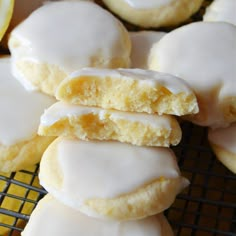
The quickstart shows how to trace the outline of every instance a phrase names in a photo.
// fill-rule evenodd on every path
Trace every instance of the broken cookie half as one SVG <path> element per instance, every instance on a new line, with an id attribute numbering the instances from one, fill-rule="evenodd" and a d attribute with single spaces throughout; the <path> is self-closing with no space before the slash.
<path id="1" fill-rule="evenodd" d="M 108 109 L 114 109 L 124 111 L 153 113 L 164 114 L 168 114 L 180 116 L 190 114 L 194 114 L 198 112 L 198 107 L 197 100 L 193 92 L 184 80 L 171 75 L 152 71 L 151 70 L 133 69 L 105 69 L 85 68 L 72 73 L 69 77 L 61 82 L 56 92 L 56 99 L 73 104 L 91 106 L 96 106 Z"/>

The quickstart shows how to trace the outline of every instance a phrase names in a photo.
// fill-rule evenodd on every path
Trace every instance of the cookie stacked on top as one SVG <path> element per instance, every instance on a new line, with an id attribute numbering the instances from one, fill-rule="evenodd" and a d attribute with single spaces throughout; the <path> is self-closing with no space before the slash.
<path id="1" fill-rule="evenodd" d="M 39 129 L 39 135 L 60 136 L 46 151 L 41 162 L 40 181 L 47 190 L 62 198 L 64 202 L 92 216 L 98 215 L 119 220 L 127 220 L 141 218 L 160 212 L 169 207 L 174 200 L 176 195 L 185 184 L 186 180 L 182 178 L 179 172 L 174 155 L 168 146 L 178 144 L 181 138 L 181 130 L 175 117 L 167 114 L 159 115 L 158 109 L 164 113 L 174 113 L 173 110 L 181 106 L 184 111 L 188 110 L 197 109 L 195 97 L 184 83 L 180 80 L 168 79 L 169 75 L 144 70 L 118 69 L 114 70 L 90 69 L 83 69 L 74 73 L 59 85 L 56 95 L 60 101 L 47 109 L 41 118 Z M 181 96 L 185 97 L 186 103 L 183 103 Z M 61 171 L 52 171 L 52 167 Z M 180 107 L 175 113 L 181 112 Z"/>
<path id="2" fill-rule="evenodd" d="M 111 235 L 118 231 L 122 235 L 162 235 L 172 235 L 170 227 L 162 215 L 152 216 L 162 212 L 170 206 L 179 192 L 188 185 L 188 181 L 181 175 L 174 154 L 169 146 L 178 144 L 181 139 L 181 129 L 175 117 L 198 113 L 197 101 L 193 92 L 183 80 L 167 74 L 138 69 L 111 69 L 129 66 L 130 44 L 129 34 L 118 20 L 94 3 L 85 1 L 62 1 L 47 4 L 36 11 L 12 32 L 9 44 L 12 55 L 12 64 L 14 75 L 29 89 L 38 89 L 48 94 L 56 96 L 59 101 L 46 110 L 42 116 L 38 134 L 44 136 L 59 137 L 48 147 L 43 156 L 40 166 L 40 183 L 49 193 L 37 207 L 22 235 L 58 235 L 68 232 L 88 234 Z M 67 26 L 62 38 L 61 32 L 55 25 L 55 21 Z M 42 218 L 49 227 L 47 232 L 40 231 Z M 74 21 L 80 30 L 75 32 Z M 85 67 L 98 67 L 94 68 L 78 69 Z M 90 38 L 97 38 L 91 42 Z"/>
<path id="3" fill-rule="evenodd" d="M 145 70 L 129 69 L 98 69 L 86 68 L 73 73 L 58 85 L 56 96 L 60 101 L 47 109 L 41 118 L 39 129 L 39 135 L 59 136 L 47 149 L 41 160 L 39 178 L 42 185 L 57 201 L 62 203 L 90 217 L 121 222 L 120 227 L 128 221 L 143 219 L 162 212 L 170 206 L 179 192 L 188 185 L 188 181 L 181 175 L 174 154 L 168 146 L 178 144 L 181 138 L 181 130 L 175 117 L 169 114 L 183 115 L 196 112 L 198 108 L 195 96 L 184 82 L 177 78 L 173 79 L 168 75 Z M 34 223 L 30 223 L 25 232 L 33 232 L 27 229 Z M 141 228 L 143 220 L 140 220 Z M 163 235 L 171 235 L 171 232 Z M 37 218 L 32 217 L 32 221 Z"/>

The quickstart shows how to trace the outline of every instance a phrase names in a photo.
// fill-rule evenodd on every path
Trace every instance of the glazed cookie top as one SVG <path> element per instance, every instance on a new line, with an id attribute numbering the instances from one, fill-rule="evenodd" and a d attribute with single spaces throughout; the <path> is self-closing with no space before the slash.
<path id="1" fill-rule="evenodd" d="M 124 222 L 110 221 L 99 220 L 85 215 L 71 208 L 64 205 L 49 195 L 46 195 L 39 203 L 32 215 L 28 224 L 22 234 L 22 236 L 43 236 L 41 235 L 48 236 L 56 235 L 58 236 L 71 235 L 91 235 L 114 236 L 127 236 L 131 235 L 140 236 L 172 236 L 173 234 L 168 223 L 162 214 L 137 221 L 128 221 Z"/>
<path id="2" fill-rule="evenodd" d="M 46 164 L 51 158 L 55 159 L 55 163 L 58 163 L 58 167 L 62 180 L 60 188 L 73 198 L 79 199 L 83 202 L 85 199 L 98 198 L 113 198 L 123 194 L 130 193 L 145 185 L 161 178 L 178 178 L 180 174 L 176 159 L 174 153 L 168 148 L 156 148 L 132 145 L 118 142 L 108 141 L 84 141 L 76 139 L 59 137 L 44 154 L 41 163 L 41 168 L 39 177 L 42 184 L 50 193 L 50 187 L 47 182 L 48 176 L 44 176 L 49 170 L 45 171 L 46 166 L 52 166 Z M 54 173 L 50 178 L 57 178 Z M 49 149 L 54 150 L 52 153 Z"/>
<path id="3" fill-rule="evenodd" d="M 30 92 L 26 91 L 18 81 L 12 76 L 10 66 L 10 58 L 1 58 L 0 61 L 0 106 L 1 113 L 0 126 L 0 143 L 7 146 L 15 144 L 18 142 L 28 140 L 35 136 L 37 133 L 38 126 L 40 121 L 40 117 L 45 109 L 47 108 L 55 102 L 55 99 L 41 93 L 34 92 Z"/>
<path id="4" fill-rule="evenodd" d="M 169 4 L 174 1 L 176 0 L 123 0 L 132 7 L 134 8 L 141 9 L 145 9 L 156 8 L 164 6 Z"/>
<path id="5" fill-rule="evenodd" d="M 211 143 L 216 145 L 227 150 L 228 151 L 236 154 L 236 123 L 234 123 L 229 126 L 230 127 L 225 128 L 213 129 L 209 129 L 208 136 L 208 138 Z"/>
<path id="6" fill-rule="evenodd" d="M 207 22 L 197 22 L 181 27 L 164 36 L 158 43 L 153 46 L 149 59 L 149 68 L 175 75 L 185 80 L 195 92 L 199 101 L 200 111 L 193 119 L 195 123 L 206 126 L 227 126 L 227 120 L 225 119 L 223 110 L 227 105 L 232 97 L 235 98 L 236 85 L 235 81 L 236 75 L 236 27 L 230 24 L 225 23 Z"/>
<path id="7" fill-rule="evenodd" d="M 122 59 L 129 62 L 130 47 L 127 35 L 128 33 L 119 21 L 107 11 L 94 3 L 89 1 L 60 1 L 58 2 L 50 2 L 41 7 L 36 10 L 11 33 L 11 38 L 17 39 L 22 46 L 17 48 L 10 44 L 10 49 L 15 59 L 38 61 L 56 65 L 63 69 L 67 73 L 71 72 L 82 67 L 97 65 L 105 68 L 107 63 L 113 59 L 115 60 Z"/>
<path id="8" fill-rule="evenodd" d="M 221 21 L 231 23 L 235 25 L 236 25 L 236 1 L 234 0 L 214 0 L 210 6 L 206 9 L 206 12 L 204 16 L 203 17 L 204 21 Z"/>

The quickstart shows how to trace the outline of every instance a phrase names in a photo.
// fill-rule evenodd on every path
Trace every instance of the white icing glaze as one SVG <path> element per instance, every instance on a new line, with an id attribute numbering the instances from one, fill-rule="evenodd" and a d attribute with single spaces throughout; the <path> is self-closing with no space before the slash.
<path id="1" fill-rule="evenodd" d="M 229 97 L 235 97 L 236 85 L 235 81 L 236 75 L 236 68 L 235 64 L 236 60 L 236 27 L 230 24 L 222 23 L 199 22 L 187 25 L 177 29 L 164 36 L 158 43 L 153 46 L 149 59 L 149 64 L 151 69 L 156 69 L 163 72 L 170 73 L 186 80 L 195 92 L 198 98 L 204 99 L 204 104 L 200 104 L 200 112 L 196 115 L 201 117 L 201 106 L 207 107 L 208 120 L 193 120 L 200 125 L 216 127 L 228 125 L 225 122 L 221 108 L 223 99 L 227 99 Z M 214 90 L 215 95 L 211 94 Z"/>
<path id="2" fill-rule="evenodd" d="M 219 146 L 226 150 L 235 154 L 236 154 L 236 123 L 233 123 L 233 124 L 226 128 L 213 129 L 209 129 L 208 134 L 208 138 L 210 142 Z"/>
<path id="3" fill-rule="evenodd" d="M 74 105 L 62 102 L 57 102 L 47 109 L 41 117 L 40 125 L 45 126 L 49 126 L 55 124 L 59 120 L 67 117 L 78 116 L 78 117 L 85 114 L 97 114 L 101 120 L 106 120 L 109 115 L 109 120 L 128 120 L 132 122 L 137 122 L 149 125 L 152 127 L 158 127 L 170 130 L 171 126 L 172 117 L 168 115 L 158 115 L 154 114 L 154 115 L 144 113 L 124 112 L 121 111 L 104 109 L 96 107 L 90 107 L 86 106 Z"/>
<path id="4" fill-rule="evenodd" d="M 156 71 L 137 69 L 107 69 L 87 68 L 83 68 L 85 69 L 78 70 L 70 74 L 68 78 L 62 82 L 62 84 L 68 82 L 81 76 L 95 76 L 101 80 L 110 77 L 115 80 L 115 79 L 134 80 L 138 81 L 141 87 L 144 84 L 155 87 L 157 86 L 161 86 L 165 87 L 171 92 L 174 94 L 177 94 L 181 92 L 185 92 L 187 94 L 192 94 L 192 91 L 185 81 L 172 75 L 164 73 L 160 73 Z M 60 90 L 60 88 L 57 89 Z"/>
<path id="5" fill-rule="evenodd" d="M 159 215 L 136 221 L 116 222 L 118 221 L 105 221 L 96 219 L 85 215 L 75 210 L 64 205 L 49 195 L 47 195 L 41 200 L 32 214 L 28 224 L 22 233 L 22 236 L 54 236 L 52 235 L 61 236 L 92 236 L 96 235 L 103 236 L 129 236 L 133 235 L 138 236 L 173 236 L 170 227 L 163 215 Z M 168 233 L 168 235 L 164 235 L 163 232 Z"/>
<path id="6" fill-rule="evenodd" d="M 148 31 L 141 31 L 139 32 L 130 32 L 130 36 L 132 44 L 131 57 L 131 64 L 132 68 L 138 68 L 147 69 L 148 67 L 148 58 L 152 45 L 157 42 L 166 34 L 164 32 Z"/>
<path id="7" fill-rule="evenodd" d="M 91 198 L 111 198 L 134 191 L 138 188 L 161 177 L 171 178 L 175 178 L 180 175 L 178 166 L 173 152 L 168 148 L 157 148 L 136 146 L 118 142 L 106 141 L 102 142 L 90 141 L 84 141 L 76 139 L 61 138 L 56 145 L 56 149 L 55 156 L 43 156 L 43 158 L 56 158 L 63 179 L 60 194 L 62 198 L 70 196 L 71 199 L 77 199 L 78 203 Z M 40 174 L 40 180 L 45 178 L 43 170 Z M 42 185 L 47 189 L 47 182 Z"/>
<path id="8" fill-rule="evenodd" d="M 55 99 L 43 94 L 34 92 L 35 93 L 26 91 L 12 75 L 10 69 L 10 58 L 2 58 L 0 61 L 0 108 L 1 112 L 0 121 L 0 143 L 7 146 L 12 145 L 18 142 L 28 140 L 37 134 L 37 131 L 40 120 L 40 116 L 42 115 L 43 111 L 55 102 Z"/>
<path id="9" fill-rule="evenodd" d="M 95 4 L 89 1 L 61 1 L 48 3 L 34 11 L 26 20 L 12 31 L 12 36 L 21 41 L 21 46 L 11 50 L 12 56 L 16 59 L 42 62 L 57 65 L 67 73 L 69 73 L 79 68 L 91 65 L 91 61 L 95 59 L 94 57 L 100 57 L 101 62 L 101 66 L 113 58 L 128 58 L 129 52 L 127 46 L 122 38 L 121 27 L 120 22 L 107 11 Z"/>
<path id="10" fill-rule="evenodd" d="M 214 0 L 210 6 L 206 9 L 206 12 L 203 18 L 205 22 L 206 21 L 221 21 L 231 23 L 235 25 L 236 25 L 236 1 L 234 0 Z"/>
<path id="11" fill-rule="evenodd" d="M 161 7 L 165 6 L 169 4 L 175 0 L 123 0 L 128 3 L 131 7 L 139 9 L 149 9 Z"/>

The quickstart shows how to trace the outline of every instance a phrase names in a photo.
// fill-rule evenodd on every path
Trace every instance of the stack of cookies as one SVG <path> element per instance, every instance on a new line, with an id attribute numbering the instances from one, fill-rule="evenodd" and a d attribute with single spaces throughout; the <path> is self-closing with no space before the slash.
<path id="1" fill-rule="evenodd" d="M 58 234 L 67 221 L 72 222 L 67 227 L 93 234 L 99 224 L 99 230 L 108 231 L 110 227 L 115 227 L 120 233 L 132 235 L 136 232 L 145 235 L 152 231 L 159 232 L 163 235 L 172 235 L 171 231 L 163 216 L 150 217 L 162 212 L 170 206 L 179 192 L 188 185 L 188 181 L 181 175 L 173 152 L 169 149 L 169 145 L 177 145 L 181 139 L 181 129 L 174 115 L 181 116 L 198 112 L 198 107 L 195 95 L 185 82 L 177 77 L 162 73 L 138 69 L 102 69 L 88 68 L 75 71 L 59 81 L 55 79 L 57 74 L 66 75 L 57 70 L 60 65 L 43 64 L 35 60 L 34 48 L 27 53 L 21 53 L 22 36 L 25 32 L 24 23 L 18 30 L 14 31 L 10 40 L 13 56 L 13 66 L 16 75 L 22 75 L 21 79 L 36 84 L 40 82 L 39 88 L 46 93 L 53 93 L 59 101 L 46 110 L 41 119 L 38 134 L 46 136 L 60 136 L 48 148 L 44 154 L 40 166 L 40 183 L 51 194 L 43 200 L 36 209 L 23 235 L 34 235 L 40 232 L 38 223 L 44 220 L 45 224 L 49 224 L 51 232 Z M 45 66 L 51 70 L 52 78 L 45 74 L 45 80 L 37 78 L 45 72 Z M 91 3 L 80 2 L 80 6 L 96 6 Z M 45 56 L 46 50 L 40 54 L 48 60 L 55 57 Z M 28 70 L 31 75 L 36 69 L 37 75 L 27 78 Z M 63 216 L 63 211 L 70 212 L 67 217 Z M 60 225 L 53 223 L 62 221 Z M 31 33 L 29 37 L 36 36 Z M 51 3 L 49 7 L 55 6 Z"/>
<path id="2" fill-rule="evenodd" d="M 144 221 L 151 225 L 146 227 L 151 227 L 154 218 L 145 218 L 162 212 L 170 206 L 179 192 L 188 185 L 188 181 L 181 175 L 174 154 L 168 146 L 178 144 L 181 138 L 181 130 L 177 121 L 173 115 L 184 115 L 197 112 L 198 108 L 195 96 L 185 83 L 180 79 L 168 75 L 141 69 L 101 69 L 87 68 L 74 72 L 60 83 L 56 91 L 56 96 L 59 101 L 46 110 L 42 116 L 39 128 L 39 134 L 49 136 L 59 136 L 46 150 L 41 160 L 39 177 L 41 185 L 49 192 L 50 196 L 39 205 L 39 210 L 49 204 L 55 210 L 56 205 L 64 204 L 70 211 L 74 211 L 87 221 L 91 221 L 95 224 L 104 224 L 109 228 L 115 225 L 121 230 L 125 225 L 130 224 L 128 234 L 132 235 L 132 230 L 139 231 L 136 226 L 142 227 Z M 42 218 L 50 220 L 47 215 L 54 214 L 47 211 L 40 211 L 36 209 L 37 217 L 32 217 L 23 235 L 31 235 L 38 231 L 35 222 Z M 94 228 L 90 225 L 86 232 L 93 232 Z M 167 233 L 159 235 L 173 235 L 170 229 Z M 160 223 L 165 231 L 167 226 Z M 84 229 L 78 226 L 79 230 Z M 148 235 L 146 230 L 144 235 Z"/>
<path id="3" fill-rule="evenodd" d="M 199 111 L 196 96 L 184 80 L 172 75 L 141 69 L 124 69 L 130 66 L 131 43 L 129 34 L 122 24 L 111 14 L 92 2 L 86 1 L 61 1 L 47 4 L 37 10 L 11 33 L 9 43 L 12 59 L 11 63 L 14 76 L 29 90 L 39 90 L 44 93 L 55 97 L 58 101 L 48 108 L 41 117 L 38 135 L 55 139 L 43 154 L 39 172 L 40 183 L 49 193 L 38 205 L 22 235 L 116 235 L 172 235 L 172 230 L 161 213 L 173 203 L 177 194 L 188 185 L 188 181 L 180 173 L 174 153 L 169 147 L 178 144 L 181 139 L 181 129 L 176 117 L 195 114 Z M 59 25 L 63 25 L 63 34 L 55 22 Z"/>

